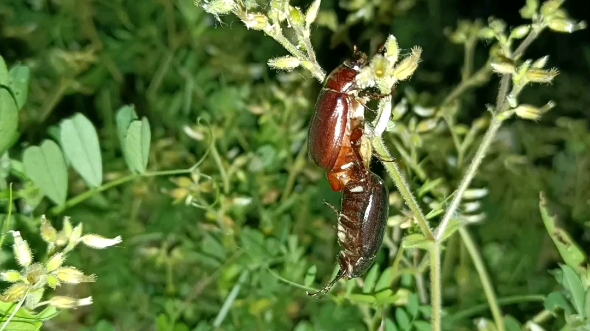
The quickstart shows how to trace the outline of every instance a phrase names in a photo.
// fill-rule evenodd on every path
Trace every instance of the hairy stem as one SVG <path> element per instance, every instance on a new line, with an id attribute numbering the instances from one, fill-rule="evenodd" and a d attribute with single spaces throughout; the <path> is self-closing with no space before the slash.
<path id="1" fill-rule="evenodd" d="M 459 232 L 466 248 L 477 271 L 493 317 L 497 331 L 505 331 L 503 316 L 501 311 L 489 276 L 485 268 L 485 266 L 478 249 L 473 240 L 466 227 L 463 226 L 459 228 Z"/>
<path id="2" fill-rule="evenodd" d="M 173 170 L 165 171 L 148 172 L 143 174 L 133 174 L 114 180 L 99 187 L 92 189 L 72 198 L 61 205 L 53 207 L 49 212 L 50 215 L 58 215 L 67 209 L 71 208 L 80 203 L 86 200 L 99 193 L 115 187 L 138 178 L 159 176 L 174 175 L 190 173 L 192 171 L 192 167 L 188 169 Z"/>
<path id="3" fill-rule="evenodd" d="M 463 195 L 469 186 L 484 158 L 496 134 L 503 121 L 496 116 L 503 112 L 506 104 L 506 98 L 510 85 L 511 79 L 511 75 L 503 75 L 500 84 L 499 92 L 497 98 L 493 117 L 489 127 L 472 161 L 460 183 L 458 189 L 455 191 L 454 196 L 442 219 L 439 227 L 436 231 L 436 241 L 441 241 L 444 235 L 445 230 L 460 204 Z M 537 30 L 533 29 L 514 52 L 511 57 L 515 59 L 519 58 L 539 34 L 541 29 Z"/>
<path id="4" fill-rule="evenodd" d="M 431 295 L 432 321 L 432 331 L 442 331 L 442 325 L 441 314 L 442 306 L 441 275 L 441 245 L 437 242 L 433 242 L 429 250 L 430 262 Z"/>
<path id="5" fill-rule="evenodd" d="M 433 234 L 427 223 L 426 219 L 419 206 L 395 161 L 390 162 L 383 162 L 384 167 L 392 179 L 403 198 L 415 217 L 416 221 L 425 237 L 430 240 L 434 239 Z M 384 159 L 391 160 L 392 158 L 380 137 L 376 137 L 372 140 L 372 144 L 377 154 Z"/>

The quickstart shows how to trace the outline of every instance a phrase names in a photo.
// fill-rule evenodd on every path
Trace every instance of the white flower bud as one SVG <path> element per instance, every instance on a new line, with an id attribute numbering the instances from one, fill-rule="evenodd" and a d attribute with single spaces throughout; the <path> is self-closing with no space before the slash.
<path id="1" fill-rule="evenodd" d="M 19 231 L 12 231 L 13 236 L 14 240 L 13 250 L 17 261 L 20 266 L 25 267 L 30 266 L 33 260 L 33 256 L 30 248 L 28 244 L 22 237 Z"/>
<path id="2" fill-rule="evenodd" d="M 87 234 L 82 237 L 81 240 L 86 246 L 97 249 L 102 249 L 118 244 L 122 242 L 121 235 L 111 239 L 103 237 L 95 234 Z"/>

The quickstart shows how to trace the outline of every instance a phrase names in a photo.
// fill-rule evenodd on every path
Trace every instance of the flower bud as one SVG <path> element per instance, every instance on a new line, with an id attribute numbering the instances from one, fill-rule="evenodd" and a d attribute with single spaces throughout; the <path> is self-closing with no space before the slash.
<path id="1" fill-rule="evenodd" d="M 485 27 L 478 31 L 478 36 L 480 39 L 489 40 L 495 38 L 496 34 L 493 29 L 486 27 Z"/>
<path id="2" fill-rule="evenodd" d="M 305 23 L 308 28 L 316 19 L 318 14 L 321 2 L 321 0 L 315 0 L 308 9 L 305 16 Z"/>
<path id="3" fill-rule="evenodd" d="M 233 0 L 214 0 L 210 2 L 202 4 L 202 8 L 207 12 L 216 16 L 220 15 L 224 15 L 227 14 L 232 11 L 235 6 L 235 1 Z"/>
<path id="4" fill-rule="evenodd" d="M 269 28 L 269 24 L 268 19 L 265 14 L 256 13 L 254 14 L 247 14 L 242 20 L 245 25 L 248 29 L 257 30 L 257 31 L 262 30 L 266 30 Z"/>
<path id="5" fill-rule="evenodd" d="M 61 283 L 56 275 L 50 274 L 48 274 L 47 277 L 47 285 L 53 289 L 57 288 L 57 286 L 61 285 Z"/>
<path id="6" fill-rule="evenodd" d="M 540 12 L 544 17 L 548 17 L 553 15 L 561 6 L 564 2 L 564 0 L 546 0 L 548 1 L 544 1 L 542 5 L 541 4 Z"/>
<path id="7" fill-rule="evenodd" d="M 510 38 L 513 39 L 521 39 L 525 37 L 529 32 L 531 28 L 531 26 L 529 25 L 522 25 L 513 29 L 510 34 Z"/>
<path id="8" fill-rule="evenodd" d="M 21 278 L 21 273 L 15 270 L 7 270 L 7 271 L 0 273 L 0 276 L 4 281 L 12 283 L 19 281 Z"/>
<path id="9" fill-rule="evenodd" d="M 55 270 L 60 267 L 63 263 L 64 262 L 64 258 L 62 253 L 57 253 L 50 258 L 46 264 L 46 268 L 48 272 L 51 272 Z"/>
<path id="10" fill-rule="evenodd" d="M 25 295 L 29 287 L 27 284 L 21 283 L 16 283 L 7 288 L 3 293 L 2 297 L 2 301 L 9 302 L 16 302 L 21 300 Z"/>
<path id="11" fill-rule="evenodd" d="M 541 113 L 540 109 L 531 105 L 523 104 L 514 109 L 515 114 L 519 117 L 524 119 L 536 121 L 540 119 L 541 115 Z"/>
<path id="12" fill-rule="evenodd" d="M 525 72 L 525 79 L 530 82 L 537 83 L 550 83 L 559 73 L 558 69 L 554 68 L 549 70 L 545 70 L 539 69 L 531 68 Z"/>
<path id="13" fill-rule="evenodd" d="M 31 250 L 28 244 L 21 236 L 19 231 L 12 231 L 13 236 L 14 240 L 13 250 L 17 261 L 20 266 L 26 267 L 32 264 L 33 256 Z"/>
<path id="14" fill-rule="evenodd" d="M 495 63 L 491 63 L 492 70 L 496 73 L 503 75 L 511 75 L 515 74 L 516 70 L 516 69 L 512 64 L 508 63 Z"/>
<path id="15" fill-rule="evenodd" d="M 394 70 L 393 76 L 400 81 L 406 80 L 411 77 L 417 68 L 420 61 L 422 51 L 421 47 L 416 46 L 412 48 L 411 55 L 404 59 Z"/>
<path id="16" fill-rule="evenodd" d="M 112 239 L 93 234 L 89 234 L 82 236 L 81 240 L 86 246 L 97 249 L 102 249 L 118 244 L 122 242 L 121 236 L 118 236 Z"/>
<path id="17" fill-rule="evenodd" d="M 385 46 L 386 50 L 385 55 L 387 58 L 391 63 L 395 63 L 398 61 L 399 55 L 399 46 L 397 42 L 397 40 L 393 35 L 389 35 L 385 43 Z"/>
<path id="18" fill-rule="evenodd" d="M 548 61 L 549 57 L 550 56 L 546 55 L 533 62 L 531 66 L 533 68 L 540 69 L 544 68 Z"/>
<path id="19" fill-rule="evenodd" d="M 269 67 L 277 69 L 289 71 L 294 69 L 300 66 L 301 64 L 301 60 L 295 57 L 291 56 L 285 56 L 283 57 L 282 57 L 271 59 L 268 62 Z"/>
<path id="20" fill-rule="evenodd" d="M 552 30 L 556 32 L 569 33 L 586 28 L 586 24 L 584 21 L 578 22 L 570 19 L 560 18 L 554 18 L 549 21 L 548 26 Z"/>
<path id="21" fill-rule="evenodd" d="M 61 309 L 67 309 L 78 308 L 76 307 L 91 305 L 92 303 L 92 297 L 89 297 L 81 299 L 77 299 L 65 296 L 53 296 L 48 302 L 48 304 L 54 307 Z"/>
<path id="22" fill-rule="evenodd" d="M 438 123 L 439 118 L 430 118 L 419 122 L 416 128 L 416 132 L 418 133 L 422 133 L 430 131 L 434 129 Z"/>
<path id="23" fill-rule="evenodd" d="M 472 188 L 465 190 L 465 191 L 462 196 L 464 200 L 472 200 L 479 199 L 483 198 L 488 195 L 489 191 L 487 188 Z"/>
<path id="24" fill-rule="evenodd" d="M 57 231 L 46 218 L 44 214 L 43 216 L 42 214 L 41 219 L 40 231 L 42 239 L 47 243 L 55 243 L 57 239 Z"/>
<path id="25" fill-rule="evenodd" d="M 469 202 L 466 202 L 462 203 L 462 212 L 465 213 L 472 213 L 480 209 L 481 207 L 481 202 L 477 201 L 473 201 Z"/>
<path id="26" fill-rule="evenodd" d="M 289 14 L 290 22 L 294 25 L 300 27 L 304 26 L 305 22 L 305 19 L 299 8 L 295 7 L 291 7 L 290 10 L 290 16 Z"/>
<path id="27" fill-rule="evenodd" d="M 86 282 L 96 282 L 96 275 L 91 275 L 87 276 L 77 269 L 73 267 L 63 267 L 56 270 L 54 274 L 57 276 L 58 280 L 64 283 L 75 284 Z"/>

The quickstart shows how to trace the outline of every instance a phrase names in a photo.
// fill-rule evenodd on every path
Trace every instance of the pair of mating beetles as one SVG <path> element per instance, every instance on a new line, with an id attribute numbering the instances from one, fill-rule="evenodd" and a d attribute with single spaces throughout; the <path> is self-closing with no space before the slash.
<path id="1" fill-rule="evenodd" d="M 369 138 L 364 135 L 365 128 L 364 113 L 367 101 L 386 95 L 370 93 L 367 89 L 359 88 L 355 81 L 359 74 L 369 63 L 366 55 L 355 48 L 353 56 L 335 69 L 325 79 L 315 107 L 315 112 L 311 120 L 308 135 L 308 148 L 310 156 L 316 165 L 325 169 L 333 192 L 343 192 L 337 228 L 337 238 L 342 250 L 339 254 L 339 270 L 335 278 L 320 291 L 308 295 L 318 297 L 328 292 L 336 282 L 342 278 L 350 279 L 359 277 L 371 267 L 382 243 L 388 214 L 388 190 L 382 178 L 371 172 L 369 166 L 372 155 Z M 379 52 L 385 51 L 383 46 Z"/>

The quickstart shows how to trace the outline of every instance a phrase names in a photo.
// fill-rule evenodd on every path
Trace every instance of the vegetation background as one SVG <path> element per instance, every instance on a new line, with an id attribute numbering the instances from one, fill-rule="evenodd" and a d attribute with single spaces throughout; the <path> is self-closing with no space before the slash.
<path id="1" fill-rule="evenodd" d="M 0 220 L 7 224 L 9 182 L 16 195 L 11 227 L 20 230 L 40 256 L 45 248 L 37 233 L 42 213 L 59 229 L 65 214 L 87 231 L 109 237 L 122 236 L 123 243 L 101 253 L 82 248 L 68 256 L 70 263 L 98 277 L 97 283 L 58 287 L 57 293 L 78 297 L 93 295 L 94 305 L 64 311 L 44 324 L 44 330 L 377 330 L 429 330 L 428 271 L 417 248 L 406 251 L 387 300 L 376 305 L 372 289 L 354 281 L 335 287 L 333 295 L 317 300 L 308 298 L 302 286 L 318 287 L 329 278 L 336 262 L 335 215 L 322 201 L 338 205 L 340 196 L 331 191 L 322 170 L 313 165 L 302 148 L 320 84 L 304 71 L 278 72 L 267 67 L 267 60 L 287 54 L 277 42 L 258 31 L 249 30 L 234 15 L 222 16 L 219 21 L 189 0 L 132 1 L 128 0 L 1 0 L 0 5 L 0 53 L 9 67 L 22 64 L 31 68 L 27 102 L 19 112 L 19 139 L 0 160 Z M 561 70 L 554 83 L 527 87 L 521 95 L 520 102 L 541 105 L 553 99 L 558 105 L 538 121 L 510 120 L 502 128 L 473 185 L 490 191 L 469 214 L 479 220 L 468 226 L 495 289 L 508 330 L 519 330 L 534 319 L 547 330 L 560 330 L 572 322 L 564 305 L 546 302 L 550 293 L 565 290 L 553 273 L 562 261 L 540 216 L 539 195 L 543 190 L 559 223 L 587 254 L 590 250 L 590 37 L 586 30 L 572 34 L 542 33 L 525 55 L 533 60 L 549 54 L 549 66 Z M 489 16 L 503 19 L 510 27 L 526 23 L 518 14 L 525 1 L 393 0 L 324 0 L 311 37 L 320 64 L 329 72 L 350 55 L 353 43 L 371 54 L 392 33 L 406 51 L 416 44 L 423 48 L 422 61 L 412 80 L 400 84 L 396 101 L 405 96 L 415 109 L 433 109 L 460 83 L 465 49 L 448 38 L 465 21 L 486 23 Z M 8 170 L 10 160 L 21 160 L 24 149 L 55 137 L 60 123 L 79 112 L 89 119 L 99 134 L 105 183 L 124 178 L 129 173 L 117 139 L 117 110 L 131 104 L 139 116 L 148 118 L 152 133 L 148 172 L 171 170 L 171 175 L 137 177 L 60 208 L 37 192 L 27 178 Z M 448 240 L 442 267 L 444 330 L 495 330 L 480 278 L 461 238 L 457 233 Z M 451 166 L 453 137 L 447 132 L 417 134 L 421 146 L 412 151 L 432 179 L 440 178 L 451 193 L 461 176 L 461 168 Z M 469 131 L 486 112 L 485 105 L 496 101 L 498 76 L 490 74 L 462 94 L 456 113 L 457 130 Z M 403 205 L 394 193 L 387 238 L 375 268 L 368 274 L 374 285 L 392 264 L 400 238 L 416 229 L 404 229 Z M 575 19 L 590 21 L 590 2 L 583 0 L 568 0 L 563 6 Z M 88 192 L 88 185 L 77 172 L 69 170 L 68 202 Z M 481 68 L 490 55 L 490 43 L 479 42 L 473 52 L 473 68 Z M 16 268 L 9 239 L 0 252 L 1 270 Z M 425 183 L 401 162 L 412 188 L 418 193 Z M 396 137 L 386 141 L 396 158 L 403 160 L 396 147 Z M 407 115 L 398 122 L 409 127 L 417 117 Z M 309 1 L 290 1 L 292 5 L 307 9 Z M 185 171 L 205 156 L 191 176 Z M 385 176 L 382 166 L 376 161 L 374 171 Z M 484 130 L 480 128 L 473 140 L 480 141 Z M 187 197 L 199 205 L 185 204 Z"/>

